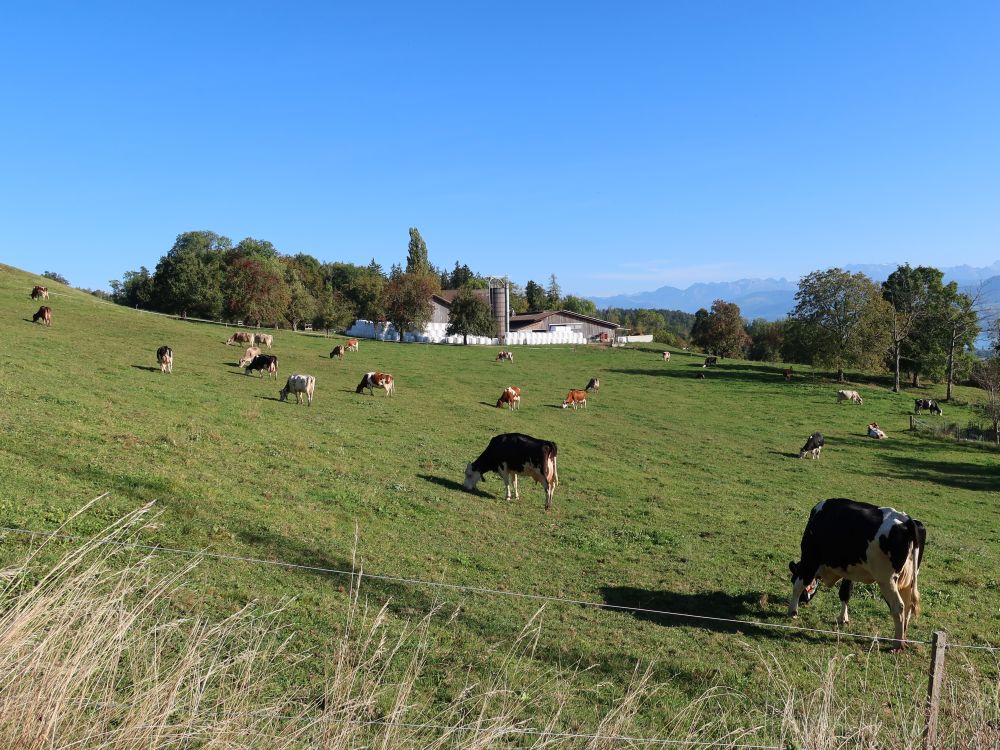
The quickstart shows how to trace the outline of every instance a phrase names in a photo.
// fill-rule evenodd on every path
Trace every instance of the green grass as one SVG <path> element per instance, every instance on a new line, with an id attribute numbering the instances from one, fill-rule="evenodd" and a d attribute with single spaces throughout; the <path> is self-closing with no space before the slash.
<path id="1" fill-rule="evenodd" d="M 162 514 L 142 536 L 143 542 L 349 569 L 357 530 L 365 572 L 785 624 L 789 568 L 812 504 L 840 495 L 904 510 L 926 523 L 929 542 L 920 584 L 924 611 L 909 633 L 919 640 L 942 628 L 958 643 L 1000 641 L 1000 453 L 907 433 L 913 396 L 943 398 L 941 385 L 893 395 L 879 377 L 854 377 L 865 405 L 838 404 L 830 375 L 797 366 L 794 382 L 784 383 L 780 365 L 725 360 L 699 381 L 701 358 L 678 352 L 665 364 L 656 351 L 517 347 L 514 364 L 494 362 L 494 348 L 362 343 L 344 362 L 327 358 L 338 339 L 276 331 L 279 381 L 247 377 L 234 365 L 243 349 L 223 345 L 232 330 L 122 309 L 50 282 L 53 326 L 32 325 L 29 292 L 37 277 L 0 265 L 0 316 L 7 322 L 0 357 L 0 525 L 52 530 L 85 501 L 107 490 L 111 495 L 70 526 L 83 535 L 153 499 Z M 548 604 L 537 648 L 518 660 L 523 673 L 542 675 L 565 666 L 581 666 L 564 719 L 569 729 L 592 728 L 592 718 L 619 699 L 637 662 L 653 662 L 661 690 L 644 708 L 639 723 L 654 734 L 676 711 L 714 685 L 733 687 L 754 708 L 781 703 L 766 664 L 777 660 L 795 687 L 815 686 L 820 665 L 835 655 L 865 655 L 870 643 L 824 637 Z M 341 629 L 349 605 L 346 579 L 208 559 L 195 571 L 174 606 L 225 615 L 254 600 L 273 607 L 292 598 L 282 617 L 309 659 L 283 673 L 288 681 L 322 683 L 326 646 Z M 533 602 L 371 581 L 363 589 L 375 604 L 388 600 L 399 623 L 444 604 L 431 629 L 433 646 L 420 690 L 445 703 L 466 683 L 463 665 L 487 675 L 539 605 Z M 520 431 L 558 443 L 560 483 L 549 515 L 539 485 L 522 480 L 520 502 L 505 502 L 500 479 L 491 475 L 476 494 L 461 491 L 463 472 L 494 434 Z M 859 587 L 853 601 L 850 631 L 891 636 L 893 623 L 874 587 Z M 285 377 L 295 371 L 317 376 L 316 397 L 312 408 L 276 400 Z M 835 592 L 823 591 L 799 616 L 802 626 L 832 629 L 839 607 Z M 920 646 L 890 659 L 903 684 L 924 685 L 928 650 Z M 376 369 L 392 372 L 398 383 L 394 399 L 353 393 L 363 372 Z M 603 385 L 586 410 L 559 409 L 564 394 L 596 375 Z M 828 440 L 820 461 L 797 460 L 797 450 L 814 429 Z M 506 384 L 522 387 L 522 410 L 512 413 L 493 407 Z M 154 350 L 165 343 L 174 349 L 174 374 L 159 374 Z M 8 534 L 1 553 L 9 559 L 23 551 L 27 541 Z M 865 438 L 865 424 L 875 420 L 890 436 L 881 443 Z M 971 419 L 969 409 L 944 405 L 947 420 Z M 975 401 L 975 391 L 958 387 L 957 399 Z M 996 663 L 984 658 L 979 666 L 995 675 Z"/>

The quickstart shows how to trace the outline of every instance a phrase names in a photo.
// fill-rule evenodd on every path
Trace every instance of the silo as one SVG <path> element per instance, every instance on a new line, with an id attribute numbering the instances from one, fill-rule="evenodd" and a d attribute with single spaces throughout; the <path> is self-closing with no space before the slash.
<path id="1" fill-rule="evenodd" d="M 509 328 L 509 287 L 506 279 L 490 278 L 489 295 L 490 307 L 496 327 L 496 337 L 505 344 Z"/>

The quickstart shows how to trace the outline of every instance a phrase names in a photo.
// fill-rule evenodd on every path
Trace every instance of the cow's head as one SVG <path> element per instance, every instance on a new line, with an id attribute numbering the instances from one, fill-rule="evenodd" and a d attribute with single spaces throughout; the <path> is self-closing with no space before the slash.
<path id="1" fill-rule="evenodd" d="M 480 471 L 474 470 L 472 462 L 467 465 L 465 472 L 464 488 L 469 491 L 474 490 L 478 483 L 483 480 L 483 475 Z"/>
<path id="2" fill-rule="evenodd" d="M 279 391 L 279 401 L 286 401 L 289 393 L 288 389 L 287 386 Z"/>
<path id="3" fill-rule="evenodd" d="M 799 603 L 804 604 L 808 603 L 814 596 L 818 588 L 818 582 L 815 578 L 805 585 L 799 597 Z M 789 567 L 791 574 L 791 581 L 794 587 L 797 580 L 800 580 L 798 569 L 798 564 L 794 562 L 790 562 Z"/>

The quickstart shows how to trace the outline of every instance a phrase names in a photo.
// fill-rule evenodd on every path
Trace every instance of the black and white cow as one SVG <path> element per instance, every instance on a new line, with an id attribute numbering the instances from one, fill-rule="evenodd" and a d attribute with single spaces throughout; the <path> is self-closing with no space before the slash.
<path id="1" fill-rule="evenodd" d="M 806 442 L 800 451 L 799 456 L 800 459 L 804 458 L 807 454 L 811 454 L 813 459 L 818 459 L 825 442 L 823 435 L 819 432 L 814 432 L 808 437 Z"/>
<path id="2" fill-rule="evenodd" d="M 272 355 L 258 354 L 253 359 L 245 368 L 245 374 L 249 376 L 252 371 L 259 371 L 261 379 L 265 371 L 276 380 L 278 361 L 277 357 Z"/>
<path id="3" fill-rule="evenodd" d="M 943 413 L 936 401 L 931 399 L 914 399 L 914 413 L 919 414 L 922 409 L 937 415 L 941 416 Z"/>
<path id="4" fill-rule="evenodd" d="M 514 498 L 519 500 L 518 475 L 526 474 L 542 484 L 546 495 L 545 511 L 550 511 L 555 488 L 558 484 L 557 463 L 557 447 L 555 443 L 538 439 L 519 433 L 508 433 L 495 436 L 478 458 L 466 466 L 464 485 L 466 490 L 473 490 L 487 472 L 497 472 L 505 483 L 507 500 L 511 500 L 511 476 L 513 480 Z"/>
<path id="5" fill-rule="evenodd" d="M 812 509 L 801 543 L 801 559 L 790 564 L 793 588 L 787 614 L 796 618 L 799 604 L 808 602 L 816 592 L 820 580 L 830 586 L 840 582 L 841 614 L 837 621 L 842 625 L 849 621 L 847 607 L 854 583 L 877 583 L 891 611 L 895 625 L 894 638 L 898 641 L 905 639 L 908 624 L 919 612 L 918 574 L 926 542 L 926 531 L 922 523 L 892 508 L 875 506 L 842 498 L 821 501 Z"/>
<path id="6" fill-rule="evenodd" d="M 707 356 L 704 361 L 703 367 L 713 366 L 717 365 L 718 360 L 718 356 Z"/>

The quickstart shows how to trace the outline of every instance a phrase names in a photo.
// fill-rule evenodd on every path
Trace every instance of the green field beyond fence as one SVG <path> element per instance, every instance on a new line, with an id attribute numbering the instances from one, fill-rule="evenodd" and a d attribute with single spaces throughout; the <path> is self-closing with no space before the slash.
<path id="1" fill-rule="evenodd" d="M 789 574 L 811 506 L 828 497 L 845 497 L 899 508 L 924 522 L 929 540 L 920 579 L 923 609 L 909 636 L 923 642 L 940 629 L 957 645 L 1000 644 L 1000 454 L 982 446 L 944 441 L 909 429 L 914 397 L 942 399 L 943 386 L 892 394 L 876 376 L 848 374 L 865 404 L 838 403 L 830 374 L 795 365 L 794 380 L 784 381 L 781 365 L 729 360 L 703 370 L 701 357 L 678 351 L 665 363 L 657 350 L 517 347 L 513 363 L 494 361 L 497 349 L 363 342 L 342 361 L 327 356 L 339 339 L 274 330 L 279 380 L 246 376 L 236 365 L 243 349 L 224 344 L 232 328 L 169 319 L 115 306 L 51 282 L 52 328 L 31 323 L 34 276 L 0 265 L 0 311 L 5 333 L 0 353 L 0 526 L 37 531 L 53 531 L 93 496 L 109 493 L 63 531 L 85 537 L 152 500 L 157 514 L 133 539 L 140 544 L 210 552 L 169 597 L 175 612 L 224 617 L 252 602 L 265 609 L 283 608 L 277 619 L 298 655 L 274 673 L 275 689 L 319 690 L 330 671 L 330 645 L 343 631 L 350 607 L 350 578 L 329 572 L 364 569 L 361 600 L 387 608 L 394 633 L 430 612 L 424 672 L 413 691 L 432 706 L 446 706 L 470 683 L 512 669 L 525 683 L 552 679 L 555 687 L 526 706 L 526 718 L 541 724 L 564 701 L 559 730 L 584 733 L 626 694 L 637 664 L 660 686 L 638 709 L 631 729 L 653 738 L 676 730 L 678 714 L 710 690 L 717 710 L 747 719 L 745 743 L 774 743 L 788 693 L 808 694 L 830 678 L 846 724 L 854 711 L 890 715 L 925 689 L 929 649 L 920 643 L 895 656 L 865 639 L 728 622 L 734 620 L 835 631 L 839 604 L 835 591 L 822 590 L 794 624 L 786 618 Z M 495 475 L 470 494 L 460 487 L 465 466 L 500 432 L 522 432 L 557 442 L 560 483 L 548 515 L 540 486 L 523 478 L 520 502 L 507 502 Z M 850 633 L 892 636 L 892 620 L 875 587 L 859 586 L 852 601 Z M 947 677 L 959 696 L 971 674 L 995 686 L 998 658 L 991 651 L 955 650 Z M 313 407 L 279 402 L 278 391 L 291 373 L 313 374 L 317 383 Z M 354 393 L 363 372 L 379 369 L 395 375 L 395 397 Z M 568 388 L 582 388 L 592 376 L 602 383 L 584 411 L 560 408 Z M 38 538 L 6 532 L 0 553 L 7 562 L 23 557 Z M 820 460 L 798 460 L 798 450 L 815 429 L 827 436 Z M 522 387 L 521 410 L 512 413 L 493 406 L 506 385 Z M 154 351 L 164 343 L 174 350 L 174 374 L 160 374 Z M 966 424 L 975 417 L 968 407 L 944 405 L 947 421 Z M 510 650 L 529 620 L 538 624 L 530 648 Z M 875 420 L 889 435 L 883 442 L 866 438 L 864 426 Z M 182 556 L 155 555 L 159 565 L 182 565 Z M 974 402 L 977 392 L 958 387 L 957 399 Z M 261 565 L 248 559 L 281 561 L 292 566 Z M 658 612 L 699 614 L 700 621 Z"/>

